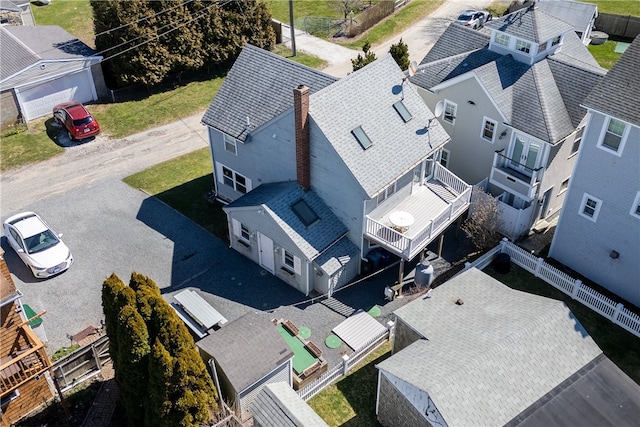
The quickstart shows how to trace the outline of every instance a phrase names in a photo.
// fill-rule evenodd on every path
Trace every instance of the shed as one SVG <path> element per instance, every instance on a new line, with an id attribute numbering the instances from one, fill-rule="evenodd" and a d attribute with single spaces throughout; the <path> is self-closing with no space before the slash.
<path id="1" fill-rule="evenodd" d="M 282 381 L 292 387 L 292 366 L 293 354 L 267 313 L 252 311 L 231 322 L 196 343 L 201 355 L 210 368 L 217 388 L 228 405 L 244 420 L 250 417 L 249 407 L 265 385 Z"/>
<path id="2" fill-rule="evenodd" d="M 251 406 L 251 411 L 253 415 L 253 427 L 328 427 L 328 425 L 289 385 L 284 382 L 267 384 L 258 395 Z"/>

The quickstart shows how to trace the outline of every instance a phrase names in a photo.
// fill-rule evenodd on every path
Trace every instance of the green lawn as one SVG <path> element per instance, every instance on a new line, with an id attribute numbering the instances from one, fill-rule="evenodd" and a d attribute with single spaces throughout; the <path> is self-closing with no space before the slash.
<path id="1" fill-rule="evenodd" d="M 391 344 L 387 342 L 367 357 L 345 377 L 328 387 L 307 402 L 329 426 L 368 427 L 379 426 L 375 412 L 375 405 L 377 385 L 377 370 L 374 365 L 380 363 L 391 355 Z"/>
<path id="2" fill-rule="evenodd" d="M 35 1 L 31 3 L 31 7 L 34 18 L 37 25 L 59 25 L 89 46 L 95 48 L 94 38 L 93 17 L 93 10 L 90 5 L 88 0 L 54 0 L 48 5 L 42 5 Z"/>
<path id="3" fill-rule="evenodd" d="M 600 66 L 606 69 L 610 69 L 620 57 L 622 54 L 614 52 L 617 43 L 611 40 L 607 40 L 604 44 L 598 45 L 592 45 L 586 46 L 592 55 L 596 60 Z"/>
<path id="4" fill-rule="evenodd" d="M 593 3 L 597 5 L 599 13 L 605 13 L 610 14 L 623 15 L 640 16 L 640 1 L 636 0 L 589 0 L 588 3 Z"/>

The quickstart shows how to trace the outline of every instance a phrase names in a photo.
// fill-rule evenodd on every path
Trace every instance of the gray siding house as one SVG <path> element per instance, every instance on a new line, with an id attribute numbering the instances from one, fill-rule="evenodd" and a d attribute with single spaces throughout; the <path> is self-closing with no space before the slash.
<path id="1" fill-rule="evenodd" d="M 640 85 L 637 76 L 640 65 L 640 38 L 637 37 L 614 66 L 594 89 L 583 103 L 590 113 L 574 172 L 568 187 L 567 199 L 554 234 L 549 255 L 560 262 L 640 308 Z"/>
<path id="2" fill-rule="evenodd" d="M 340 81 L 253 46 L 246 46 L 202 120 L 209 128 L 217 198 L 228 204 L 224 209 L 228 217 L 231 246 L 306 294 L 312 291 L 329 294 L 352 279 L 359 272 L 360 262 L 372 249 L 382 248 L 400 257 L 403 262 L 418 255 L 469 207 L 471 187 L 435 161 L 449 137 L 441 126 L 430 126 L 435 118 L 389 54 Z"/>
<path id="3" fill-rule="evenodd" d="M 511 289 L 483 272 L 473 267 L 431 291 L 430 298 L 418 298 L 395 311 L 396 325 L 392 356 L 378 364 L 378 382 L 376 412 L 381 425 L 391 427 L 472 426 L 520 426 L 589 425 L 608 426 L 635 425 L 640 414 L 640 387 L 605 356 L 587 332 L 563 302 Z"/>
<path id="4" fill-rule="evenodd" d="M 499 202 L 505 234 L 514 239 L 528 232 L 538 221 L 552 218 L 562 207 L 568 181 L 571 175 L 585 122 L 586 110 L 580 105 L 590 90 L 605 73 L 578 38 L 571 25 L 552 16 L 537 8 L 525 8 L 487 23 L 482 31 L 477 31 L 458 25 L 450 25 L 422 61 L 411 80 L 429 107 L 441 111 L 439 122 L 452 138 L 439 159 L 456 175 L 496 197 Z"/>
<path id="5" fill-rule="evenodd" d="M 267 384 L 258 395 L 251 406 L 251 412 L 253 416 L 253 427 L 328 427 L 328 424 L 292 389 L 290 385 L 284 382 Z"/>

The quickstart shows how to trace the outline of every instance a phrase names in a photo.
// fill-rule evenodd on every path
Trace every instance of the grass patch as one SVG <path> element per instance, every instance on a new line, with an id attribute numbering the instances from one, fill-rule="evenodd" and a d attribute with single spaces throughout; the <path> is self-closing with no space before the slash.
<path id="1" fill-rule="evenodd" d="M 415 0 L 408 3 L 393 14 L 358 37 L 344 42 L 338 42 L 343 46 L 357 50 L 361 50 L 363 44 L 367 40 L 373 45 L 377 45 L 398 34 L 415 23 L 419 21 L 437 9 L 443 2 L 443 0 Z"/>
<path id="2" fill-rule="evenodd" d="M 294 61 L 300 64 L 316 69 L 320 69 L 324 68 L 327 64 L 327 62 L 320 58 L 315 56 L 303 53 L 299 51 L 296 52 L 296 57 L 292 56 L 292 50 L 281 43 L 274 48 L 273 52 L 281 56 Z"/>
<path id="3" fill-rule="evenodd" d="M 640 16 L 640 3 L 636 0 L 590 0 L 589 3 L 595 3 L 598 7 L 598 12 L 601 13 L 621 15 L 625 16 L 629 15 L 634 16 Z"/>
<path id="4" fill-rule="evenodd" d="M 213 187 L 213 173 L 209 148 L 203 148 L 164 162 L 125 178 L 124 182 L 134 188 L 141 189 L 148 193 L 157 197 L 195 222 L 222 240 L 228 241 L 226 216 L 222 210 L 222 205 L 218 203 L 209 203 L 206 199 L 206 195 Z"/>
<path id="5" fill-rule="evenodd" d="M 28 129 L 18 128 L 4 133 L 0 138 L 0 171 L 4 171 L 30 163 L 37 162 L 50 158 L 63 153 L 64 149 L 53 142 L 46 131 L 46 123 L 48 119 L 41 119 L 30 123 Z"/>
<path id="6" fill-rule="evenodd" d="M 329 426 L 364 427 L 379 426 L 375 412 L 375 408 L 378 372 L 374 365 L 380 363 L 391 355 L 391 344 L 387 342 L 369 355 L 345 377 L 328 387 L 307 402 Z"/>
<path id="7" fill-rule="evenodd" d="M 638 384 L 640 384 L 640 339 L 589 308 L 571 298 L 557 289 L 519 267 L 512 265 L 510 273 L 506 274 L 497 274 L 492 267 L 487 267 L 483 271 L 511 288 L 530 293 L 558 300 L 564 301 L 606 356 Z"/>
<path id="8" fill-rule="evenodd" d="M 342 18 L 342 16 L 337 10 L 333 8 L 330 1 L 308 0 L 296 0 L 293 2 L 294 20 L 302 18 L 306 16 L 323 17 L 328 17 L 338 19 Z M 266 0 L 266 3 L 273 18 L 281 22 L 288 24 L 289 22 L 289 1 L 281 0 Z"/>
<path id="9" fill-rule="evenodd" d="M 37 25 L 55 25 L 60 26 L 86 44 L 92 48 L 95 48 L 95 40 L 93 22 L 93 10 L 88 0 L 56 0 L 47 5 L 42 5 L 37 2 L 31 2 L 31 8 L 35 21 Z"/>
<path id="10" fill-rule="evenodd" d="M 72 344 L 71 346 L 67 347 L 63 347 L 55 351 L 55 352 L 52 356 L 52 361 L 56 361 L 71 353 L 81 347 L 80 346 L 79 344 Z"/>
<path id="11" fill-rule="evenodd" d="M 616 42 L 611 40 L 607 40 L 606 42 L 600 45 L 588 45 L 587 47 L 590 52 L 599 64 L 601 66 L 606 69 L 610 69 L 620 57 L 622 54 L 614 52 L 616 46 Z"/>

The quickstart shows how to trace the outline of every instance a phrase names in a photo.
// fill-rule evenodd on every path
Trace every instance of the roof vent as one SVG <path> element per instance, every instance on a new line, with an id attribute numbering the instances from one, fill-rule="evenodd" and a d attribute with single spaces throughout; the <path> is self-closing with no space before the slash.
<path id="1" fill-rule="evenodd" d="M 455 303 L 457 305 L 463 305 L 464 303 L 462 299 L 458 298 Z"/>

